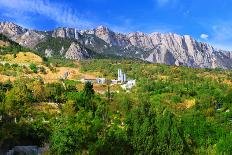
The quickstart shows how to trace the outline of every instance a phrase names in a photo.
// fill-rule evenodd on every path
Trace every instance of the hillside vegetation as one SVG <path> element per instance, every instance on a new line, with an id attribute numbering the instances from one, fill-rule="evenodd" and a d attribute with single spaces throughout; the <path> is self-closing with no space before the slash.
<path id="1" fill-rule="evenodd" d="M 30 49 L 20 46 L 19 44 L 9 39 L 5 35 L 1 34 L 0 35 L 0 54 L 15 54 L 21 51 L 31 51 Z"/>
<path id="2" fill-rule="evenodd" d="M 80 73 L 100 72 L 104 76 L 111 78 L 116 78 L 117 68 L 122 68 L 127 74 L 129 78 L 134 78 L 138 81 L 136 87 L 129 92 L 126 92 L 119 89 L 119 92 L 110 92 L 106 91 L 105 95 L 101 95 L 95 92 L 91 84 L 87 83 L 83 88 L 77 80 L 52 81 L 54 82 L 45 84 L 42 79 L 38 79 L 21 77 L 17 77 L 13 83 L 8 81 L 1 83 L 1 113 L 2 117 L 1 124 L 1 137 L 0 145 L 6 147 L 21 144 L 32 144 L 41 145 L 50 144 L 50 154 L 57 154 L 81 153 L 100 154 L 213 154 L 231 154 L 232 124 L 232 106 L 231 71 L 204 69 L 192 69 L 185 67 L 174 67 L 162 65 L 156 65 L 133 61 L 107 60 L 91 60 L 80 62 Z M 62 86 L 64 81 L 66 87 Z M 24 138 L 23 142 L 18 140 Z"/>
<path id="3" fill-rule="evenodd" d="M 114 60 L 106 59 L 86 60 L 78 62 L 72 61 L 64 61 L 57 59 L 45 59 L 30 53 L 19 53 L 8 55 L 1 55 L 0 78 L 0 151 L 4 151 L 18 145 L 28 145 L 49 146 L 46 154 L 210 154 L 232 154 L 232 71 L 217 69 L 198 69 L 152 64 L 133 60 Z M 82 84 L 79 80 L 83 77 L 105 77 L 109 79 L 116 79 L 118 67 L 124 71 L 129 79 L 136 79 L 136 85 L 131 91 L 123 91 L 120 86 L 100 85 L 88 83 Z M 59 77 L 68 71 L 72 74 L 66 79 Z M 25 57 L 33 59 L 33 63 L 27 62 Z M 54 76 L 53 80 L 47 79 Z"/>

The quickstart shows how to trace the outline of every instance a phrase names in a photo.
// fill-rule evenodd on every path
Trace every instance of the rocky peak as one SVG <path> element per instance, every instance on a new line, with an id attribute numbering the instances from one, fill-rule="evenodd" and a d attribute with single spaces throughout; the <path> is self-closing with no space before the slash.
<path id="1" fill-rule="evenodd" d="M 103 31 L 110 32 L 111 31 L 108 27 L 101 25 L 99 26 L 94 30 L 99 31 Z"/>
<path id="2" fill-rule="evenodd" d="M 109 44 L 114 45 L 118 44 L 115 42 L 117 42 L 116 40 L 115 33 L 106 27 L 102 26 L 100 26 L 95 29 L 94 30 L 94 34 L 101 39 L 108 43 Z"/>
<path id="3" fill-rule="evenodd" d="M 46 37 L 42 34 L 32 30 L 29 30 L 24 33 L 20 35 L 18 35 L 12 38 L 16 41 L 21 45 L 24 46 L 31 48 L 34 48 L 41 40 L 45 38 Z"/>
<path id="4" fill-rule="evenodd" d="M 74 28 L 58 28 L 50 33 L 42 33 L 37 31 L 25 29 L 11 22 L 0 22 L 0 33 L 7 35 L 11 39 L 27 47 L 38 49 L 40 48 L 35 48 L 38 43 L 45 42 L 47 36 L 56 38 L 58 37 L 76 39 L 77 42 L 69 43 L 72 45 L 62 50 L 53 52 L 56 53 L 60 53 L 61 56 L 65 55 L 66 58 L 73 59 L 78 59 L 87 58 L 91 56 L 86 49 L 103 54 L 112 54 L 124 57 L 137 58 L 155 63 L 163 63 L 171 65 L 183 65 L 193 67 L 205 67 L 212 68 L 219 67 L 227 69 L 232 68 L 232 52 L 216 49 L 212 46 L 206 43 L 202 43 L 197 41 L 188 35 L 183 36 L 173 33 L 162 33 L 156 32 L 149 34 L 138 32 L 128 33 L 130 34 L 117 33 L 104 26 L 100 26 L 91 30 L 82 30 L 80 31 Z M 49 50 L 53 45 L 49 45 L 45 54 L 49 55 Z"/>
<path id="5" fill-rule="evenodd" d="M 12 22 L 0 22 L 0 33 L 2 33 L 6 35 L 11 37 L 17 35 L 19 35 L 26 32 L 28 30 L 21 27 L 22 26 L 17 25 Z"/>

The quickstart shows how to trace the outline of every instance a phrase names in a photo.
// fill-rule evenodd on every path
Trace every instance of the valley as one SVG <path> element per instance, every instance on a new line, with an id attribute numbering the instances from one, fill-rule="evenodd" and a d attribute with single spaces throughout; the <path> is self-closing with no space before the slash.
<path id="1" fill-rule="evenodd" d="M 66 59 L 62 57 L 48 57 L 31 49 L 24 47 L 5 36 L 1 34 L 0 59 L 0 154 L 15 150 L 19 146 L 25 149 L 32 148 L 42 150 L 43 154 L 99 154 L 153 154 L 219 154 L 223 153 L 230 154 L 231 150 L 232 110 L 231 99 L 232 71 L 228 69 L 216 68 L 192 68 L 192 66 L 184 66 L 156 64 L 138 59 L 127 59 L 116 57 L 103 57 L 74 60 Z M 133 84 L 129 89 L 124 89 L 124 84 Z M 85 56 L 80 53 L 75 56 L 79 57 Z M 83 48 L 75 45 L 76 48 Z"/>
<path id="2" fill-rule="evenodd" d="M 232 155 L 232 13 L 231 9 L 232 1 L 226 0 L 145 0 L 141 1 L 107 0 L 0 0 L 0 155 Z"/>

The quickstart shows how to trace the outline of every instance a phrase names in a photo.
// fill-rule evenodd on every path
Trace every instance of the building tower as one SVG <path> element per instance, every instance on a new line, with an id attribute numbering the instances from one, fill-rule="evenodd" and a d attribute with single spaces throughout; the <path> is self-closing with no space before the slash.
<path id="1" fill-rule="evenodd" d="M 118 69 L 118 81 L 121 81 L 122 79 L 122 70 L 120 69 Z"/>
<path id="2" fill-rule="evenodd" d="M 123 81 L 121 82 L 126 82 L 126 74 L 124 72 L 123 77 Z"/>

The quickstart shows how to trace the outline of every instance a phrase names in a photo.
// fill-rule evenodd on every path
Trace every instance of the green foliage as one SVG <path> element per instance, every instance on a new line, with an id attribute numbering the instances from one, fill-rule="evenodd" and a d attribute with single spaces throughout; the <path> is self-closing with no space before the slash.
<path id="1" fill-rule="evenodd" d="M 59 154 L 67 154 L 80 153 L 82 152 L 95 142 L 97 137 L 96 133 L 100 130 L 102 125 L 101 124 L 97 118 L 95 118 L 92 112 L 85 111 L 81 110 L 74 116 L 68 116 L 61 119 L 60 122 L 56 123 L 54 127 L 54 132 L 51 138 L 51 140 L 52 144 L 51 144 L 53 152 Z"/>
<path id="2" fill-rule="evenodd" d="M 38 70 L 37 66 L 33 63 L 31 63 L 29 67 L 35 74 L 36 72 L 37 74 Z"/>
<path id="3" fill-rule="evenodd" d="M 87 110 L 90 110 L 95 111 L 96 109 L 96 104 L 94 100 L 95 99 L 93 85 L 91 82 L 86 82 L 83 90 L 80 94 L 79 98 L 76 101 L 76 108 L 77 110 L 83 108 Z"/>
<path id="4" fill-rule="evenodd" d="M 109 78 L 117 78 L 117 69 L 121 68 L 127 73 L 127 77 L 136 79 L 136 86 L 129 92 L 124 91 L 116 86 L 111 86 L 111 98 L 109 99 L 104 95 L 99 94 L 91 82 L 87 82 L 81 91 L 80 81 L 68 80 L 61 80 L 55 83 L 45 83 L 41 80 L 23 78 L 19 78 L 12 83 L 8 81 L 0 84 L 0 115 L 3 117 L 0 121 L 0 147 L 5 147 L 9 148 L 18 144 L 18 140 L 23 137 L 31 143 L 29 144 L 42 145 L 49 142 L 52 154 L 231 154 L 231 130 L 232 106 L 231 71 L 216 70 L 208 69 L 192 69 L 185 67 L 174 67 L 162 65 L 154 65 L 137 61 L 123 60 L 101 60 L 81 61 L 81 72 L 97 72 L 101 73 Z M 0 73 L 8 71 L 14 72 L 25 69 L 23 67 L 15 65 L 6 64 L 0 66 Z M 41 68 L 37 67 L 39 72 Z"/>
<path id="5" fill-rule="evenodd" d="M 43 41 L 37 44 L 36 47 L 37 51 L 42 54 L 47 49 L 51 49 L 53 52 L 54 50 L 53 57 L 60 58 L 63 56 L 61 54 L 60 56 L 60 51 L 63 47 L 65 52 L 66 51 L 74 40 L 70 39 L 58 38 L 50 37 L 46 37 L 46 40 Z"/>
<path id="6" fill-rule="evenodd" d="M 229 133 L 225 135 L 226 136 L 221 137 L 217 145 L 217 153 L 220 154 L 232 154 L 232 145 L 231 147 L 232 141 L 232 132 Z"/>

